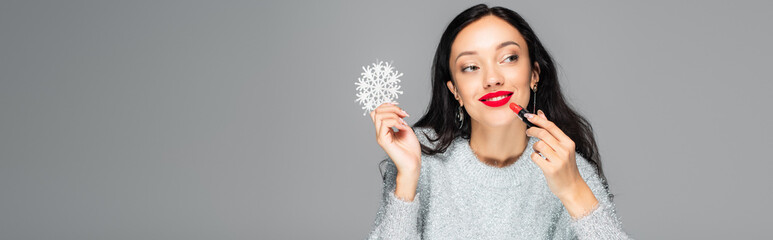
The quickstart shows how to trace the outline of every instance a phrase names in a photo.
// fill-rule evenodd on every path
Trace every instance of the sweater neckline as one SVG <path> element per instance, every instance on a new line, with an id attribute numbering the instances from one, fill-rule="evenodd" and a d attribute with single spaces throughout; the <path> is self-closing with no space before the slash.
<path id="1" fill-rule="evenodd" d="M 524 181 L 530 172 L 530 168 L 537 167 L 532 161 L 530 156 L 534 152 L 532 147 L 535 142 L 540 140 L 538 138 L 530 136 L 528 140 L 527 145 L 518 160 L 508 166 L 502 168 L 491 166 L 479 160 L 470 147 L 469 140 L 461 137 L 454 138 L 453 149 L 451 149 L 451 157 L 457 159 L 456 163 L 460 171 L 468 178 L 480 185 L 499 188 L 515 187 Z"/>

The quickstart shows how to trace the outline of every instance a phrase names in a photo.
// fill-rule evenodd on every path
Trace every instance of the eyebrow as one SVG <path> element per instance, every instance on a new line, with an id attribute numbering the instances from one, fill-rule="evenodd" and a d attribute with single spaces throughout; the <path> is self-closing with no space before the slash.
<path id="1" fill-rule="evenodd" d="M 521 46 L 517 43 L 513 41 L 507 41 L 498 45 L 496 49 L 498 50 L 499 49 L 509 45 L 515 45 L 521 48 Z M 460 53 L 455 60 L 455 62 L 459 60 L 457 59 L 464 55 L 473 55 L 478 53 L 474 51 L 466 51 L 461 53 Z"/>

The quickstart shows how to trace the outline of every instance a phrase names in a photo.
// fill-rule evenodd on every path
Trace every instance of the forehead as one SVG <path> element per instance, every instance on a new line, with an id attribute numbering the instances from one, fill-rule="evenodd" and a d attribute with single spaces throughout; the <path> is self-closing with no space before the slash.
<path id="1" fill-rule="evenodd" d="M 526 43 L 519 31 L 507 22 L 496 16 L 488 15 L 471 23 L 461 30 L 454 41 L 451 48 L 451 59 L 455 58 L 460 53 L 464 51 L 476 51 L 480 54 L 484 54 L 487 50 L 493 52 L 500 43 L 507 41 L 514 41 L 519 44 L 522 48 L 526 48 Z"/>

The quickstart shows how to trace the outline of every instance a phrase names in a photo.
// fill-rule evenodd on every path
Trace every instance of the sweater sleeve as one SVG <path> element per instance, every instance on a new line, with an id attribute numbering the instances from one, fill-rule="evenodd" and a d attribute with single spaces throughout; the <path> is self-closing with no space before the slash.
<path id="1" fill-rule="evenodd" d="M 576 235 L 576 239 L 631 239 L 623 229 L 621 221 L 617 215 L 614 203 L 612 200 L 612 196 L 604 186 L 600 177 L 595 167 L 577 153 L 577 157 L 578 167 L 583 178 L 599 202 L 589 213 L 576 219 L 572 218 L 566 210 L 564 212 L 567 223 Z"/>
<path id="2" fill-rule="evenodd" d="M 409 202 L 398 198 L 394 193 L 396 185 L 396 178 L 397 170 L 391 159 L 387 158 L 387 166 L 383 176 L 383 192 L 380 206 L 376 216 L 372 230 L 367 239 L 371 240 L 378 239 L 420 239 L 420 235 L 417 228 L 420 199 L 420 192 L 416 194 L 413 201 Z"/>

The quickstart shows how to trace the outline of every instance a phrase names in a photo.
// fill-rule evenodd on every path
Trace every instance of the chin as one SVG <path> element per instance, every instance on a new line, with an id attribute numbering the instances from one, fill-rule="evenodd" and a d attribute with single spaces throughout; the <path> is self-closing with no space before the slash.
<path id="1" fill-rule="evenodd" d="M 483 121 L 479 122 L 489 127 L 503 127 L 512 125 L 516 121 L 521 121 L 517 117 L 517 115 L 513 114 L 508 108 L 507 111 L 499 111 L 493 112 L 487 115 Z"/>

